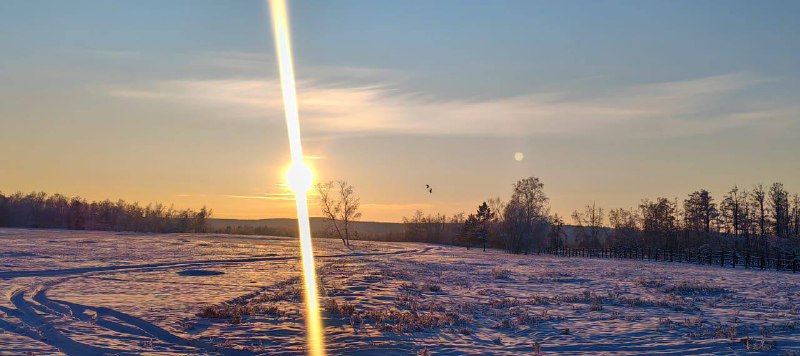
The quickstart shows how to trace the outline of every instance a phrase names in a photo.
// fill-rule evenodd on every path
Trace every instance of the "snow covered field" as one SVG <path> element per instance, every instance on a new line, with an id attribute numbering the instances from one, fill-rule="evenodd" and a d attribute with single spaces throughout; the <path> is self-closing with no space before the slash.
<path id="1" fill-rule="evenodd" d="M 800 354 L 800 275 L 691 265 L 633 261 L 514 255 L 424 244 L 359 242 L 350 251 L 335 240 L 316 240 L 327 346 L 331 354 L 530 354 L 538 351 L 542 354 L 742 354 L 747 353 Z M 303 352 L 304 338 L 296 239 L 214 235 L 148 235 L 128 233 L 0 229 L 0 354 L 65 354 L 84 355 L 155 353 L 162 354 L 297 354 Z"/>

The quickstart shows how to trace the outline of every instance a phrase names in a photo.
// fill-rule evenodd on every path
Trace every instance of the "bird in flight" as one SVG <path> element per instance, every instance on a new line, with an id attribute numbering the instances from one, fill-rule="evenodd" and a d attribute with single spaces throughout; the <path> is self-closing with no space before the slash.
<path id="1" fill-rule="evenodd" d="M 430 185 L 428 184 L 426 184 L 426 191 L 427 189 L 429 193 L 432 194 L 432 189 Z"/>

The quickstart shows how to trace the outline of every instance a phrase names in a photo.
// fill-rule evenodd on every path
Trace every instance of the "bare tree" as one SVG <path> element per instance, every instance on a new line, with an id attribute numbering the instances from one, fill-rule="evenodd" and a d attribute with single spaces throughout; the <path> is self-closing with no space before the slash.
<path id="1" fill-rule="evenodd" d="M 756 221 L 759 234 L 763 251 L 766 253 L 767 249 L 766 222 L 767 217 L 766 208 L 766 193 L 762 184 L 758 184 L 753 187 L 752 196 L 753 200 L 752 200 L 754 219 Z"/>
<path id="2" fill-rule="evenodd" d="M 741 219 L 740 223 L 741 223 L 740 231 L 744 234 L 745 239 L 745 243 L 748 249 L 750 246 L 750 237 L 754 234 L 752 210 L 750 201 L 751 193 L 746 190 L 742 190 L 740 196 L 741 200 L 739 204 L 742 211 Z"/>
<path id="3" fill-rule="evenodd" d="M 511 199 L 505 207 L 503 213 L 503 223 L 505 227 L 504 240 L 507 249 L 513 253 L 528 253 L 531 248 L 542 244 L 547 228 L 549 213 L 549 200 L 544 193 L 542 184 L 537 177 L 529 177 L 515 183 Z"/>
<path id="4" fill-rule="evenodd" d="M 403 224 L 405 228 L 405 241 L 415 241 L 433 243 L 453 244 L 457 235 L 456 231 L 460 231 L 460 225 L 463 221 L 456 224 L 451 224 L 448 226 L 448 218 L 443 214 L 438 213 L 425 215 L 422 210 L 418 210 L 410 217 L 403 217 Z M 463 214 L 457 214 L 449 221 L 459 220 L 463 219 Z"/>
<path id="5" fill-rule="evenodd" d="M 726 233 L 733 236 L 738 237 L 739 235 L 741 225 L 742 211 L 740 203 L 741 201 L 739 194 L 739 190 L 737 186 L 734 186 L 724 197 L 720 205 L 720 214 L 723 220 L 724 228 Z"/>
<path id="6" fill-rule="evenodd" d="M 763 237 L 766 233 L 766 193 L 762 184 L 758 184 L 754 186 L 752 194 L 754 200 L 752 201 L 758 224 L 759 234 Z"/>
<path id="7" fill-rule="evenodd" d="M 491 198 L 487 200 L 487 204 L 489 205 L 489 208 L 493 211 L 497 213 L 502 212 L 505 210 L 506 203 L 502 201 L 502 199 L 498 197 L 494 197 L 496 198 Z M 503 216 L 500 215 L 496 216 L 496 220 L 501 221 L 502 217 Z"/>
<path id="8" fill-rule="evenodd" d="M 792 198 L 793 206 L 791 216 L 792 226 L 791 230 L 794 236 L 800 238 L 800 196 L 796 192 Z"/>
<path id="9" fill-rule="evenodd" d="M 503 212 L 505 211 L 506 203 L 499 197 L 496 197 L 486 200 L 491 210 L 495 212 L 495 217 L 489 225 L 489 237 L 488 245 L 495 247 L 503 247 L 504 241 L 504 232 L 503 219 L 504 221 Z"/>
<path id="10" fill-rule="evenodd" d="M 677 232 L 678 228 L 677 221 L 677 203 L 663 197 L 659 197 L 654 202 L 647 199 L 642 200 L 639 206 L 642 222 L 642 230 L 646 239 L 646 243 L 653 247 L 663 245 L 663 248 L 674 248 L 677 242 Z"/>
<path id="11" fill-rule="evenodd" d="M 774 234 L 779 237 L 787 237 L 789 232 L 789 193 L 784 188 L 782 183 L 776 182 L 770 187 L 769 194 L 769 206 L 771 214 L 771 222 Z"/>
<path id="12" fill-rule="evenodd" d="M 556 213 L 550 218 L 551 228 L 550 226 L 549 237 L 550 242 L 549 246 L 553 248 L 560 248 L 564 247 L 565 243 L 564 239 L 565 235 L 564 228 L 565 223 L 562 217 L 561 217 Z"/>
<path id="13" fill-rule="evenodd" d="M 641 219 L 637 211 L 633 209 L 628 209 L 619 208 L 609 210 L 609 219 L 610 227 L 613 229 L 614 239 L 613 243 L 618 246 L 629 247 L 627 246 L 640 247 L 644 247 L 640 238 L 639 222 Z"/>
<path id="14" fill-rule="evenodd" d="M 342 240 L 345 246 L 350 246 L 350 237 L 356 234 L 352 227 L 352 223 L 362 215 L 358 210 L 360 205 L 360 199 L 355 195 L 353 186 L 344 181 L 330 181 L 323 183 L 317 183 L 316 188 L 319 195 L 319 206 L 331 229 L 336 236 Z"/>
<path id="15" fill-rule="evenodd" d="M 583 212 L 576 210 L 572 213 L 572 217 L 581 234 L 582 240 L 581 245 L 588 248 L 600 248 L 600 237 L 604 222 L 604 211 L 602 207 L 597 207 L 594 202 L 590 205 L 586 205 Z"/>

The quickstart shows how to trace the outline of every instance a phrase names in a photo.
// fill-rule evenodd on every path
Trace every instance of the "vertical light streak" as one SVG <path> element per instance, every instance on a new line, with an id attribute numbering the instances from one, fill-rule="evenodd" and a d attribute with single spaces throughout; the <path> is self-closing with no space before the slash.
<path id="1" fill-rule="evenodd" d="M 287 176 L 287 183 L 294 192 L 295 196 L 301 248 L 305 295 L 305 311 L 306 333 L 309 354 L 317 356 L 325 354 L 324 342 L 322 334 L 322 323 L 319 304 L 314 258 L 311 238 L 307 200 L 307 192 L 311 187 L 312 183 L 311 170 L 304 164 L 301 141 L 298 110 L 287 9 L 285 0 L 269 0 L 272 22 L 272 26 L 278 61 L 284 108 L 290 146 L 292 163 Z"/>

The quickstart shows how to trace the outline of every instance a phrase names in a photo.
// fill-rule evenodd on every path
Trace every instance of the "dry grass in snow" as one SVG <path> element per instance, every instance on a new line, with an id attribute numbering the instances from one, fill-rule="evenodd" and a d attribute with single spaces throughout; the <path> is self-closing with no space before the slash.
<path id="1" fill-rule="evenodd" d="M 716 354 L 759 353 L 797 355 L 800 348 L 800 275 L 760 271 L 747 271 L 695 265 L 540 256 L 520 256 L 421 244 L 355 242 L 353 250 L 344 248 L 335 240 L 315 240 L 327 347 L 331 354 L 508 354 Z M 3 257 L 0 273 L 0 354 L 40 353 L 95 354 L 117 353 L 296 354 L 304 352 L 303 297 L 296 239 L 211 235 L 148 235 L 116 233 L 0 229 L 0 253 Z"/>

